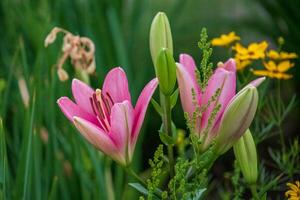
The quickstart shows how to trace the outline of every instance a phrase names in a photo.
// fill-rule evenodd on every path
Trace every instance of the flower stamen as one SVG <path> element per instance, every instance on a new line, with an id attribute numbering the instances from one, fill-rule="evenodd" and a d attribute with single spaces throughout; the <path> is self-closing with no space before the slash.
<path id="1" fill-rule="evenodd" d="M 107 92 L 105 96 L 100 89 L 96 89 L 96 90 L 90 98 L 90 101 L 93 111 L 97 118 L 100 124 L 103 128 L 105 130 L 108 132 L 109 132 L 111 126 L 110 123 L 110 119 L 111 109 L 114 103 L 110 95 Z"/>

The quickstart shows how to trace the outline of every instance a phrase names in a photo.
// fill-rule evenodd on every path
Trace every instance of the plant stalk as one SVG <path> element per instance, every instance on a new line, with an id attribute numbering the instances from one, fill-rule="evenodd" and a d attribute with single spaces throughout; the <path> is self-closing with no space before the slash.
<path id="1" fill-rule="evenodd" d="M 163 128 L 164 131 L 168 136 L 173 137 L 172 132 L 171 115 L 171 111 L 170 96 L 164 95 L 161 91 L 160 95 L 161 105 L 163 112 L 162 114 Z M 174 176 L 174 156 L 173 145 L 168 145 L 167 147 L 168 151 L 169 167 L 170 174 L 170 178 L 171 180 Z"/>
<path id="2" fill-rule="evenodd" d="M 250 184 L 250 188 L 253 198 L 257 200 L 259 199 L 258 196 L 256 184 L 252 184 L 251 186 Z"/>
<path id="3" fill-rule="evenodd" d="M 281 119 L 277 119 L 279 120 L 279 124 L 278 124 L 280 139 L 281 145 L 283 149 L 283 152 L 285 152 L 285 144 L 284 135 L 282 129 L 282 121 Z M 278 80 L 277 83 L 278 84 L 277 87 L 277 97 L 279 102 L 278 103 L 277 111 L 280 115 L 281 111 L 280 103 L 281 99 L 281 89 L 280 80 Z"/>
<path id="4" fill-rule="evenodd" d="M 143 181 L 145 180 L 143 180 L 134 172 L 130 166 L 129 166 L 125 168 L 125 171 L 131 176 L 137 180 L 141 185 L 147 189 L 147 184 Z M 161 195 L 159 191 L 157 190 L 155 190 L 154 193 L 157 197 L 161 198 Z"/>

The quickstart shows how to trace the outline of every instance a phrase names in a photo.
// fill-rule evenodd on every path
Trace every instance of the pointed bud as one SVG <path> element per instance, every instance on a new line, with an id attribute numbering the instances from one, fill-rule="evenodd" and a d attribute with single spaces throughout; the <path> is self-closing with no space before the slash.
<path id="1" fill-rule="evenodd" d="M 242 136 L 249 127 L 254 117 L 257 108 L 258 100 L 258 94 L 257 89 L 253 85 L 249 84 L 236 95 L 231 101 L 228 105 L 222 117 L 221 121 L 220 126 L 217 133 L 216 144 L 217 152 L 219 155 L 223 154 L 232 147 L 235 142 Z"/>
<path id="2" fill-rule="evenodd" d="M 170 25 L 167 17 L 165 13 L 161 12 L 157 13 L 152 22 L 150 30 L 150 49 L 152 60 L 156 68 L 156 63 L 158 55 L 160 52 L 162 48 L 168 48 L 171 53 L 172 56 L 173 54 L 173 47 L 171 31 Z"/>
<path id="3" fill-rule="evenodd" d="M 155 72 L 156 70 L 156 76 L 158 77 L 160 89 L 165 95 L 171 95 L 174 89 L 176 82 L 176 64 L 174 59 L 171 53 L 168 49 L 164 48 L 163 48 L 158 55 L 156 65 Z"/>
<path id="4" fill-rule="evenodd" d="M 68 80 L 69 77 L 67 72 L 63 69 L 62 68 L 58 68 L 57 73 L 60 81 L 64 82 L 64 81 Z"/>
<path id="5" fill-rule="evenodd" d="M 48 45 L 53 43 L 56 39 L 56 37 L 58 33 L 63 31 L 63 30 L 57 27 L 54 27 L 51 31 L 47 36 L 44 42 L 44 46 L 47 47 Z"/>
<path id="6" fill-rule="evenodd" d="M 253 138 L 249 129 L 248 129 L 244 135 L 233 145 L 234 153 L 237 161 L 241 169 L 243 175 L 246 181 L 249 185 L 255 184 L 257 181 L 258 174 L 257 167 L 257 156 L 256 147 Z"/>

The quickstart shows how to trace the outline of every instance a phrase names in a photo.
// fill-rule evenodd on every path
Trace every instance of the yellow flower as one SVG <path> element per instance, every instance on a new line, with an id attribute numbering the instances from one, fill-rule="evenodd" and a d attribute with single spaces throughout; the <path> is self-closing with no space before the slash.
<path id="1" fill-rule="evenodd" d="M 264 62 L 264 68 L 265 66 L 266 70 L 253 70 L 253 74 L 259 76 L 266 76 L 271 78 L 284 79 L 288 79 L 292 78 L 292 75 L 285 73 L 288 70 L 295 65 L 289 61 L 282 61 L 277 64 L 273 61 L 267 61 L 269 62 Z"/>
<path id="2" fill-rule="evenodd" d="M 268 45 L 269 44 L 265 41 L 263 41 L 259 43 L 251 43 L 247 48 L 238 43 L 232 49 L 236 51 L 236 53 L 235 57 L 240 60 L 251 60 L 264 59 L 265 57 L 265 50 L 267 49 Z"/>
<path id="3" fill-rule="evenodd" d="M 298 57 L 299 56 L 295 53 L 291 53 L 285 52 L 284 51 L 278 52 L 274 50 L 270 50 L 267 54 L 270 59 L 277 60 L 281 60 L 294 59 Z"/>
<path id="4" fill-rule="evenodd" d="M 287 185 L 289 188 L 289 189 L 286 193 L 285 191 L 285 195 L 288 199 L 289 200 L 300 200 L 300 182 L 298 181 L 294 182 L 296 183 L 287 183 Z"/>
<path id="5" fill-rule="evenodd" d="M 214 46 L 226 46 L 235 41 L 240 40 L 240 37 L 235 34 L 235 32 L 230 32 L 230 33 L 226 35 L 227 34 L 223 34 L 218 38 L 214 38 L 211 43 Z"/>
<path id="6" fill-rule="evenodd" d="M 246 67 L 251 64 L 251 61 L 249 60 L 241 60 L 237 58 L 235 58 L 237 70 L 242 70 Z"/>

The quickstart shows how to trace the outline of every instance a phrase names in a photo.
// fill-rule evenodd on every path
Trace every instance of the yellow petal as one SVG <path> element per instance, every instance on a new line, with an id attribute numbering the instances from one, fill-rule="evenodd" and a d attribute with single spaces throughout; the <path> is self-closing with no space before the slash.
<path id="1" fill-rule="evenodd" d="M 251 61 L 247 60 L 240 60 L 236 58 L 235 59 L 237 67 L 237 70 L 241 70 L 248 66 L 250 63 L 251 65 Z"/>
<path id="2" fill-rule="evenodd" d="M 244 54 L 246 53 L 247 55 L 247 51 L 248 52 L 246 48 L 241 45 L 240 43 L 236 43 L 235 46 L 234 46 L 231 48 L 237 52 L 237 53 Z"/>
<path id="3" fill-rule="evenodd" d="M 279 53 L 278 52 L 274 50 L 270 50 L 267 54 L 268 57 L 275 60 L 279 58 Z"/>
<path id="4" fill-rule="evenodd" d="M 273 77 L 278 79 L 282 79 L 286 80 L 292 78 L 293 76 L 289 74 L 281 73 L 273 73 Z"/>
<path id="5" fill-rule="evenodd" d="M 280 72 L 284 72 L 288 70 L 295 65 L 293 64 L 295 63 L 291 63 L 290 61 L 283 61 L 279 63 L 277 69 L 278 67 L 278 71 Z"/>
<path id="6" fill-rule="evenodd" d="M 287 186 L 291 188 L 291 190 L 295 191 L 296 193 L 299 189 L 296 185 L 291 183 L 287 183 Z"/>
<path id="7" fill-rule="evenodd" d="M 265 76 L 273 78 L 273 77 L 270 71 L 264 70 L 253 70 L 253 74 L 257 76 Z"/>
<path id="8" fill-rule="evenodd" d="M 266 69 L 270 71 L 273 71 L 277 69 L 276 65 L 274 61 L 268 61 L 267 63 L 265 62 L 263 63 Z"/>
<path id="9" fill-rule="evenodd" d="M 282 60 L 287 59 L 294 59 L 298 57 L 299 56 L 295 53 L 281 52 L 280 53 L 280 59 L 284 59 Z"/>

